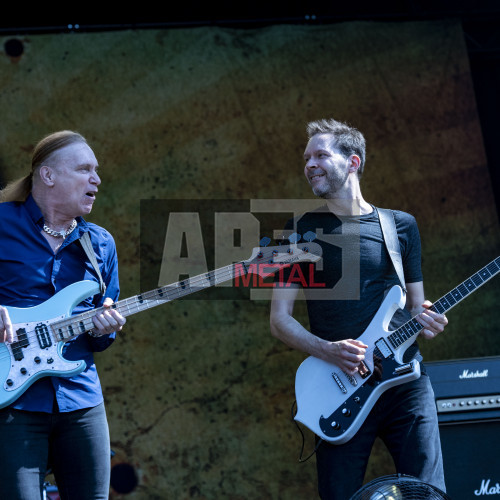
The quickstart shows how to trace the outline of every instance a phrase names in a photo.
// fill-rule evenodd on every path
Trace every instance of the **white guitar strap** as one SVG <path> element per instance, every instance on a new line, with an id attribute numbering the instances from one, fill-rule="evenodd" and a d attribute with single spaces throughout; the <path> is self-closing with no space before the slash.
<path id="1" fill-rule="evenodd" d="M 106 287 L 99 269 L 96 257 L 91 243 L 89 234 L 86 230 L 80 238 L 81 244 L 89 259 L 97 273 L 100 283 L 101 294 L 103 298 L 106 291 Z"/>
<path id="2" fill-rule="evenodd" d="M 406 290 L 400 247 L 394 217 L 392 210 L 387 209 L 377 208 L 380 223 L 385 243 L 401 284 L 402 289 L 406 294 Z"/>

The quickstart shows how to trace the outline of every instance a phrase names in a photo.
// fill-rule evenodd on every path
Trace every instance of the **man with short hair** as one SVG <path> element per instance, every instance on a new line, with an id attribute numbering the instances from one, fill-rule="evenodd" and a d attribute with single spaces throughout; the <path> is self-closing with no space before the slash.
<path id="1" fill-rule="evenodd" d="M 385 245 L 377 209 L 362 197 L 360 179 L 365 159 L 365 139 L 359 131 L 349 125 L 330 119 L 308 123 L 307 129 L 309 140 L 304 153 L 305 166 L 304 173 L 315 195 L 325 200 L 325 207 L 305 214 L 287 223 L 286 229 L 295 231 L 302 235 L 309 231 L 323 235 L 315 241 L 323 247 L 323 270 L 316 269 L 314 281 L 327 284 L 323 291 L 304 289 L 309 319 L 309 331 L 292 316 L 299 289 L 297 284 L 292 288 L 283 276 L 288 285 L 274 288 L 270 320 L 271 331 L 274 336 L 293 348 L 335 365 L 351 376 L 361 370 L 368 346 L 358 339 L 367 328 L 390 288 L 400 282 Z M 322 499 L 347 500 L 361 487 L 373 444 L 377 435 L 385 442 L 394 460 L 398 473 L 409 474 L 445 490 L 438 425 L 433 393 L 428 376 L 422 367 L 422 375 L 417 379 L 392 388 L 384 392 L 357 433 L 346 444 L 336 445 L 322 441 L 316 452 L 319 492 Z M 422 326 L 420 337 L 433 338 L 441 332 L 447 323 L 446 317 L 430 310 L 431 303 L 425 300 L 421 264 L 420 237 L 415 219 L 407 213 L 393 210 L 406 284 L 406 307 L 395 314 L 391 326 L 392 330 L 414 316 Z M 416 342 L 405 354 L 409 359 L 420 355 Z M 331 243 L 346 240 L 342 248 Z M 342 269 L 347 269 L 348 276 L 342 275 Z"/>

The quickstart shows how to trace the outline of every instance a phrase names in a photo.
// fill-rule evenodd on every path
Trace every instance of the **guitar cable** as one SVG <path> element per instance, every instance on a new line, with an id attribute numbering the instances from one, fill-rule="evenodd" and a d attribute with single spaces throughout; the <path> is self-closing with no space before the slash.
<path id="1" fill-rule="evenodd" d="M 291 417 L 301 436 L 302 442 L 299 456 L 298 461 L 299 463 L 303 463 L 310 459 L 316 452 L 321 444 L 324 443 L 322 439 L 316 436 L 317 442 L 312 452 L 308 456 L 304 458 L 303 456 L 305 444 L 305 436 L 301 428 L 298 424 L 294 417 L 296 414 L 296 400 L 292 403 L 291 412 Z"/>

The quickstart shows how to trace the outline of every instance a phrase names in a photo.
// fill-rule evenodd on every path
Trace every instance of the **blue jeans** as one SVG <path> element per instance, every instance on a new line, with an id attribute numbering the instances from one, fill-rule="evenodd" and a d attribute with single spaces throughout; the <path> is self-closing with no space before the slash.
<path id="1" fill-rule="evenodd" d="M 382 395 L 355 436 L 344 445 L 331 445 L 323 441 L 316 452 L 319 495 L 324 500 L 347 500 L 362 486 L 371 450 L 377 436 L 385 443 L 393 459 L 398 473 L 410 475 L 445 491 L 444 476 L 438 423 L 433 390 L 427 375 L 423 373 L 419 379 L 391 388 Z"/>
<path id="2" fill-rule="evenodd" d="M 22 411 L 5 408 L 0 411 L 0 498 L 12 500 L 40 500 L 42 496 L 42 487 L 45 479 L 47 468 L 51 467 L 55 477 L 61 499 L 80 500 L 104 500 L 109 498 L 110 472 L 110 447 L 109 432 L 105 409 L 103 403 L 95 407 L 71 412 L 51 413 Z"/>

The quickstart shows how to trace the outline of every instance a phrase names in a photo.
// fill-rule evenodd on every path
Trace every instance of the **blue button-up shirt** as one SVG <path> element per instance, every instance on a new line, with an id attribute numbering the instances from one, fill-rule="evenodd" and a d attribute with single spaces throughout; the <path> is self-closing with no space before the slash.
<path id="1" fill-rule="evenodd" d="M 97 274 L 78 240 L 88 230 L 103 280 L 107 287 L 105 296 L 117 301 L 119 293 L 118 268 L 115 242 L 108 231 L 79 217 L 77 227 L 64 241 L 55 254 L 41 232 L 44 221 L 40 210 L 30 194 L 25 203 L 12 202 L 0 203 L 0 305 L 24 308 L 38 306 L 72 283 L 84 280 L 100 281 Z M 96 406 L 103 401 L 102 391 L 94 360 L 93 353 L 105 350 L 114 340 L 116 333 L 95 338 L 84 333 L 66 342 L 63 351 L 64 358 L 68 360 L 85 360 L 86 370 L 72 377 L 43 377 L 30 386 L 11 406 L 17 409 L 32 411 L 52 412 L 56 401 L 59 410 L 64 412 Z M 104 298 L 98 293 L 75 306 L 73 315 L 102 306 Z M 39 318 L 46 321 L 51 318 Z"/>

